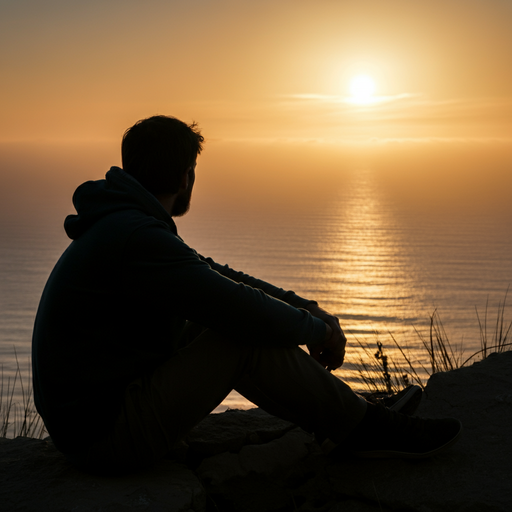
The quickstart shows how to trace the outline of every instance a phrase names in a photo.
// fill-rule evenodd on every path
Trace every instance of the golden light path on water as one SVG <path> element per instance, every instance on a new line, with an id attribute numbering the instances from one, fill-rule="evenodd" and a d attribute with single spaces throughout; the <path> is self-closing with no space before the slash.
<path id="1" fill-rule="evenodd" d="M 406 286 L 407 279 L 404 266 L 400 261 L 398 252 L 403 244 L 397 237 L 401 234 L 392 230 L 393 223 L 392 212 L 386 210 L 381 203 L 378 190 L 370 172 L 356 172 L 331 219 L 332 226 L 325 228 L 331 235 L 318 252 L 325 254 L 327 258 L 323 265 L 318 267 L 319 278 L 325 287 L 318 300 L 326 305 L 326 309 L 335 312 L 341 319 L 342 326 L 348 337 L 349 343 L 345 365 L 333 373 L 350 384 L 360 382 L 360 374 L 351 363 L 360 359 L 367 360 L 367 356 L 356 340 L 366 343 L 375 337 L 375 332 L 389 329 L 388 319 L 390 314 L 397 315 L 398 311 L 390 312 L 390 304 L 395 309 L 398 303 L 407 300 L 409 293 Z M 366 320 L 370 315 L 374 319 L 370 322 Z"/>

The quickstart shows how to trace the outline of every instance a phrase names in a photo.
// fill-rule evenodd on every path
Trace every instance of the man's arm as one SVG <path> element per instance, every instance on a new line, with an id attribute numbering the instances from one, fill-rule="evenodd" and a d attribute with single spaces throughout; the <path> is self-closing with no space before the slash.
<path id="1" fill-rule="evenodd" d="M 326 326 L 326 333 L 325 337 L 321 343 L 313 345 L 308 345 L 308 349 L 312 357 L 319 362 L 322 366 L 330 371 L 340 367 L 343 363 L 345 354 L 346 338 L 339 324 L 338 318 L 319 307 L 316 301 L 307 300 L 297 295 L 292 291 L 286 291 L 269 283 L 232 269 L 227 265 L 220 265 L 210 258 L 206 258 L 200 255 L 199 258 L 209 264 L 211 268 L 223 275 L 237 282 L 246 284 L 254 288 L 260 289 L 269 295 L 285 302 L 295 307 L 305 309 L 313 316 L 322 320 Z"/>
<path id="2" fill-rule="evenodd" d="M 291 305 L 297 308 L 307 309 L 309 305 L 316 304 L 316 301 L 312 301 L 301 297 L 290 290 L 286 291 L 267 282 L 231 268 L 227 265 L 222 265 L 217 263 L 212 259 L 198 255 L 200 259 L 206 262 L 214 270 L 224 276 L 236 282 L 245 284 L 253 288 L 262 290 L 267 294 Z"/>
<path id="3" fill-rule="evenodd" d="M 304 307 L 312 303 L 299 297 L 292 292 L 278 291 L 274 297 L 262 289 L 241 281 L 237 282 L 220 272 L 217 265 L 212 266 L 209 261 L 199 257 L 197 253 L 174 234 L 170 234 L 161 224 L 152 223 L 133 231 L 124 252 L 125 264 L 122 282 L 128 294 L 135 290 L 139 296 L 147 295 L 158 301 L 159 307 L 168 311 L 169 315 L 187 319 L 240 341 L 290 346 L 295 345 L 319 344 L 325 336 L 326 324 L 322 320 L 311 315 Z M 294 301 L 285 301 L 290 297 L 295 297 Z M 253 278 L 255 282 L 264 283 Z M 242 273 L 231 272 L 238 275 Z"/>

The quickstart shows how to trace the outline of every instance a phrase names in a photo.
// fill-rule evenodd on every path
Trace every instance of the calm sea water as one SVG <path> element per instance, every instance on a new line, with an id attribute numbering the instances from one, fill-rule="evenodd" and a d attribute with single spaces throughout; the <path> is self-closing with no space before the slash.
<path id="1" fill-rule="evenodd" d="M 365 341 L 373 348 L 378 339 L 391 356 L 396 352 L 388 332 L 408 351 L 412 359 L 426 361 L 417 332 L 428 334 L 429 316 L 436 310 L 453 345 L 462 345 L 466 357 L 479 348 L 480 333 L 475 307 L 483 320 L 487 302 L 489 325 L 495 320 L 498 307 L 512 281 L 512 241 L 511 216 L 502 212 L 472 215 L 466 211 L 440 215 L 397 205 L 383 197 L 370 175 L 362 173 L 327 203 L 309 205 L 304 209 L 282 207 L 245 209 L 224 207 L 206 211 L 193 207 L 191 213 L 177 222 L 181 236 L 202 254 L 315 300 L 340 318 L 350 344 L 348 362 L 337 374 L 358 389 L 364 388 L 352 363 L 362 355 L 356 340 Z M 1 225 L 0 254 L 0 353 L 4 383 L 13 378 L 16 366 L 15 352 L 23 372 L 28 375 L 32 326 L 40 294 L 51 269 L 68 242 L 62 228 L 63 216 L 34 218 L 31 222 L 5 222 Z M 218 410 L 231 406 L 250 406 L 234 392 Z M 510 307 L 504 316 L 511 322 Z"/>

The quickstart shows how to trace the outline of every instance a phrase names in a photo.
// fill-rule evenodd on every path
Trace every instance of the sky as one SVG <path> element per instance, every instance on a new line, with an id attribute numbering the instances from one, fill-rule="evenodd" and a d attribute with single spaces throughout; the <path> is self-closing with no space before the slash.
<path id="1" fill-rule="evenodd" d="M 207 142 L 200 158 L 197 196 L 204 204 L 221 199 L 236 204 L 259 204 L 263 201 L 308 203 L 342 186 L 345 174 L 370 169 L 399 202 L 438 208 L 509 208 L 512 173 L 512 3 L 508 0 L 293 0 L 87 0 L 0 0 L 0 218 L 6 220 L 40 211 L 69 211 L 71 193 L 82 180 L 102 178 L 111 165 L 120 165 L 120 142 L 123 131 L 138 120 L 156 114 L 171 114 L 187 122 L 198 121 Z M 370 81 L 370 92 L 351 90 L 352 80 L 361 75 Z"/>

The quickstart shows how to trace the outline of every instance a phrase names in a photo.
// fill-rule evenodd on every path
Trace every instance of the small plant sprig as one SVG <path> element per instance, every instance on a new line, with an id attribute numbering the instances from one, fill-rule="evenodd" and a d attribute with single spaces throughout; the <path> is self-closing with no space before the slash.
<path id="1" fill-rule="evenodd" d="M 366 359 L 360 356 L 359 361 L 356 365 L 358 369 L 361 379 L 369 390 L 380 393 L 385 392 L 389 394 L 394 393 L 407 386 L 411 383 L 411 376 L 408 371 L 397 365 L 394 360 L 390 360 L 388 356 L 384 351 L 384 345 L 378 340 L 379 332 L 374 332 L 377 339 L 377 352 L 372 354 L 369 349 L 369 344 L 363 343 L 356 338 L 358 343 L 366 355 Z M 413 379 L 417 380 L 413 373 Z"/>
<path id="2" fill-rule="evenodd" d="M 386 386 L 387 393 L 392 393 L 391 375 L 388 370 L 388 356 L 384 354 L 382 342 L 377 342 L 378 351 L 374 355 L 375 359 L 381 363 L 382 369 L 383 380 Z"/>

